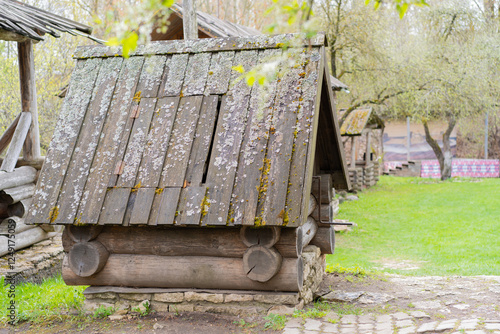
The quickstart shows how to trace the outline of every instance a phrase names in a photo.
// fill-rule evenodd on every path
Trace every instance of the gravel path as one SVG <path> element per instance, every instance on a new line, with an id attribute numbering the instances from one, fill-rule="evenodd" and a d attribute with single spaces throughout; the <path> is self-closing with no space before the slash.
<path id="1" fill-rule="evenodd" d="M 342 316 L 332 312 L 319 319 L 305 319 L 295 318 L 288 321 L 283 333 L 288 334 L 351 333 L 378 333 L 383 334 L 396 333 L 400 334 L 419 333 L 457 333 L 478 334 L 489 333 L 500 334 L 500 276 L 456 277 L 412 277 L 391 275 L 380 278 L 357 279 L 347 276 L 329 275 L 324 281 L 320 294 L 326 300 L 348 303 L 361 309 L 363 315 L 350 314 Z"/>

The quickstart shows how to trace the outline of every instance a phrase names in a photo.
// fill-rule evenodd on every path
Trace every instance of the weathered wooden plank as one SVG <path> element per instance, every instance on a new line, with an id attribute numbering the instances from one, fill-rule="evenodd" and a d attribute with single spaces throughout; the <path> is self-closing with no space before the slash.
<path id="1" fill-rule="evenodd" d="M 234 55 L 234 51 L 227 51 L 225 52 L 219 52 L 213 53 L 210 68 L 208 74 L 207 84 L 205 91 L 205 95 L 214 94 L 220 95 L 221 94 L 225 94 L 227 92 L 232 72 L 232 66 Z"/>
<path id="2" fill-rule="evenodd" d="M 161 41 L 153 42 L 146 46 L 139 46 L 135 51 L 131 53 L 131 56 L 158 54 L 193 53 L 212 52 L 232 50 L 252 50 L 272 48 L 280 48 L 293 40 L 296 46 L 300 44 L 304 46 L 321 46 L 325 44 L 325 33 L 319 33 L 312 38 L 305 38 L 305 35 L 293 34 L 286 34 L 269 36 L 265 35 L 246 37 L 215 38 L 194 40 L 185 41 L 181 40 L 177 41 Z M 83 58 L 104 57 L 121 55 L 121 51 L 117 51 L 113 48 L 101 46 L 87 46 L 79 47 L 74 54 L 73 57 L 78 59 Z"/>
<path id="3" fill-rule="evenodd" d="M 200 95 L 204 93 L 210 65 L 211 53 L 199 53 L 190 55 L 185 75 L 182 91 L 183 96 Z"/>
<path id="4" fill-rule="evenodd" d="M 133 187 L 136 183 L 137 172 L 141 162 L 142 154 L 145 149 L 148 134 L 154 112 L 156 107 L 157 99 L 155 98 L 141 98 L 141 101 L 139 105 L 139 116 L 134 122 L 129 141 L 124 156 L 124 165 L 122 174 L 118 177 L 117 184 L 118 187 Z"/>
<path id="5" fill-rule="evenodd" d="M 127 139 L 131 129 L 133 119 L 129 118 L 131 106 L 138 105 L 133 99 L 144 60 L 138 57 L 131 57 L 124 60 L 118 81 L 117 82 L 111 105 L 102 130 L 102 136 L 99 142 L 90 170 L 82 197 L 81 198 L 77 216 L 83 224 L 97 224 L 98 219 L 105 196 L 107 188 L 111 177 L 113 180 L 113 185 L 116 180 L 116 176 L 111 174 L 115 167 L 116 163 L 115 158 L 118 154 L 119 147 L 125 134 Z"/>
<path id="6" fill-rule="evenodd" d="M 267 161 L 268 165 L 264 168 L 263 177 L 267 177 L 267 184 L 263 193 L 259 200 L 258 210 L 261 210 L 262 224 L 271 225 L 285 225 L 289 222 L 286 214 L 285 207 L 289 178 L 290 168 L 297 117 L 301 95 L 301 82 L 305 64 L 302 55 L 302 50 L 290 49 L 288 55 L 291 60 L 295 61 L 296 65 L 286 71 L 277 87 L 277 96 L 273 110 L 273 114 L 267 149 Z"/>
<path id="7" fill-rule="evenodd" d="M 189 159 L 200 112 L 203 96 L 190 96 L 181 98 L 169 145 L 168 146 L 160 184 L 160 188 L 169 187 L 180 187 L 184 186 L 186 169 Z"/>
<path id="8" fill-rule="evenodd" d="M 309 59 L 311 66 L 314 62 L 318 62 L 316 76 L 310 75 L 312 87 L 308 90 L 303 92 L 303 100 L 309 100 L 309 111 L 301 117 L 306 117 L 310 114 L 310 126 L 306 129 L 308 136 L 306 140 L 308 144 L 305 158 L 298 157 L 303 165 L 306 160 L 304 172 L 304 177 L 302 183 L 302 189 L 300 215 L 294 226 L 301 225 L 305 223 L 307 219 L 306 212 L 309 205 L 309 196 L 311 192 L 311 186 L 314 169 L 313 161 L 315 156 L 317 133 L 318 127 L 321 96 L 323 89 L 330 89 L 330 87 L 324 87 L 325 59 L 320 55 L 324 55 L 324 46 L 318 50 L 312 49 Z M 296 206 L 300 202 L 290 202 L 290 207 Z"/>
<path id="9" fill-rule="evenodd" d="M 130 188 L 111 188 L 107 190 L 104 202 L 102 207 L 102 211 L 99 217 L 98 225 L 118 225 L 123 223 L 124 218 L 128 203 L 130 193 L 132 189 Z"/>
<path id="10" fill-rule="evenodd" d="M 9 173 L 4 171 L 0 171 L 0 189 L 11 188 L 21 186 L 25 184 L 34 182 L 36 179 L 37 172 L 35 168 L 28 166 L 22 166 Z"/>
<path id="11" fill-rule="evenodd" d="M 80 202 L 95 153 L 103 126 L 112 98 L 122 63 L 122 58 L 110 58 L 104 60 L 97 78 L 95 87 L 89 107 L 82 124 L 79 137 L 66 174 L 65 180 L 62 186 L 57 206 L 59 207 L 59 213 L 53 222 L 56 224 L 72 224 L 75 220 L 79 223 L 76 213 Z"/>
<path id="12" fill-rule="evenodd" d="M 166 65 L 159 92 L 159 97 L 170 96 L 176 96 L 180 95 L 182 86 L 184 81 L 184 77 L 188 61 L 189 55 L 187 54 L 176 54 L 178 55 L 173 55 L 169 61 Z"/>
<path id="13" fill-rule="evenodd" d="M 20 112 L 13 121 L 6 130 L 5 130 L 0 138 L 0 156 L 6 148 L 7 148 L 13 136 L 18 123 L 21 116 Z"/>
<path id="14" fill-rule="evenodd" d="M 72 76 L 69 90 L 62 107 L 59 118 L 46 158 L 37 186 L 33 201 L 32 207 L 26 220 L 27 222 L 48 223 L 57 218 L 58 210 L 56 204 L 61 186 L 75 145 L 84 116 L 91 98 L 95 82 L 101 65 L 102 59 L 88 59 L 90 60 L 78 62 Z"/>
<path id="15" fill-rule="evenodd" d="M 290 175 L 286 207 L 288 219 L 288 226 L 298 226 L 302 224 L 301 217 L 301 211 L 304 217 L 307 213 L 308 203 L 304 203 L 303 196 L 307 196 L 307 202 L 309 198 L 309 193 L 305 194 L 303 188 L 306 181 L 306 168 L 310 165 L 312 171 L 313 160 L 308 154 L 314 149 L 309 147 L 311 144 L 310 140 L 314 127 L 313 121 L 319 111 L 319 96 L 316 95 L 321 92 L 317 87 L 320 80 L 319 72 L 321 68 L 323 60 L 320 56 L 318 48 L 312 48 L 307 54 L 308 62 L 305 69 L 301 88 L 302 94 L 297 117 L 297 123 L 295 127 L 295 135 L 291 165 L 290 170 Z"/>
<path id="16" fill-rule="evenodd" d="M 179 97 L 169 97 L 159 99 L 157 103 L 155 112 L 152 121 L 143 155 L 138 174 L 137 181 L 143 187 L 157 187 L 159 183 L 160 177 L 174 122 L 176 118 L 176 113 L 179 102 Z"/>
<path id="17" fill-rule="evenodd" d="M 190 186 L 200 186 L 203 180 L 203 176 L 206 172 L 208 161 L 207 162 L 211 142 L 213 136 L 214 128 L 217 117 L 218 95 L 204 96 L 196 130 L 189 160 L 187 167 L 185 179 Z"/>
<path id="18" fill-rule="evenodd" d="M 157 191 L 153 204 L 150 217 L 149 225 L 172 225 L 177 214 L 176 210 L 178 206 L 179 199 L 181 188 L 164 188 L 161 192 Z"/>
<path id="19" fill-rule="evenodd" d="M 247 117 L 251 88 L 246 84 L 245 80 L 236 80 L 239 76 L 238 72 L 233 71 L 232 80 L 228 94 L 223 97 L 217 127 L 216 135 L 214 139 L 211 158 L 208 169 L 207 176 L 207 181 L 208 189 L 207 200 L 210 204 L 207 214 L 202 219 L 202 225 L 223 225 L 227 224 L 232 225 L 231 217 L 228 221 L 229 208 L 230 204 L 244 129 Z M 244 51 L 236 53 L 233 65 L 243 65 L 246 71 L 252 68 L 257 62 L 258 53 L 255 51 Z"/>
<path id="20" fill-rule="evenodd" d="M 134 205 L 132 210 L 129 225 L 139 224 L 147 224 L 148 222 L 151 208 L 155 194 L 156 188 L 139 188 L 137 191 L 137 195 L 135 199 Z"/>
<path id="21" fill-rule="evenodd" d="M 244 131 L 244 135 L 240 153 L 237 172 L 231 202 L 231 206 L 235 225 L 254 225 L 256 214 L 261 180 L 266 154 L 272 115 L 272 109 L 276 96 L 276 91 L 278 76 L 266 86 L 256 86 L 252 91 L 249 104 L 249 114 L 247 123 Z M 274 60 L 282 54 L 281 49 L 270 49 L 259 52 L 259 64 Z"/>
<path id="22" fill-rule="evenodd" d="M 165 65 L 167 61 L 167 56 L 153 55 L 145 58 L 140 81 L 140 86 L 136 89 L 141 92 L 141 97 L 158 97 L 158 92 L 164 71 Z"/>
<path id="23" fill-rule="evenodd" d="M 9 146 L 5 157 L 1 165 L 0 170 L 8 172 L 12 172 L 14 169 L 18 160 L 31 125 L 32 123 L 32 116 L 30 112 L 22 112 L 19 121 L 13 134 L 11 142 Z"/>
<path id="24" fill-rule="evenodd" d="M 180 194 L 180 198 L 177 210 L 178 214 L 175 220 L 175 225 L 199 225 L 202 214 L 207 211 L 203 209 L 207 204 L 205 195 L 206 195 L 207 186 L 192 186 L 182 189 Z"/>

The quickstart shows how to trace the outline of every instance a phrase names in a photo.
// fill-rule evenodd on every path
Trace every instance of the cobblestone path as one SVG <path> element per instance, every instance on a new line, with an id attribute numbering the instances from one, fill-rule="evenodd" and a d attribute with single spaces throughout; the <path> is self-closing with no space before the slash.
<path id="1" fill-rule="evenodd" d="M 320 319 L 307 319 L 304 321 L 300 318 L 295 318 L 288 321 L 286 326 L 283 331 L 283 334 L 321 334 L 325 333 L 356 334 L 404 334 L 417 333 L 422 334 L 439 333 L 474 334 L 485 334 L 489 333 L 500 334 L 500 320 L 475 318 L 465 319 L 450 319 L 439 321 L 430 321 L 430 317 L 421 311 L 407 313 L 401 312 L 391 314 L 377 315 L 369 314 L 360 316 L 354 315 L 346 315 L 339 319 L 336 318 L 336 314 L 329 314 Z"/>

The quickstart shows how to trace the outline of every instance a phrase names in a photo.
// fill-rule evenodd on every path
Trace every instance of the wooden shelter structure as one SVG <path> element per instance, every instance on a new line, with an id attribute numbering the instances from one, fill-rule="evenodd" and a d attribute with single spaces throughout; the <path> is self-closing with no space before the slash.
<path id="1" fill-rule="evenodd" d="M 321 34 L 288 50 L 296 60 L 296 66 L 290 66 L 288 59 L 281 61 L 278 74 L 268 85 L 249 86 L 232 67 L 241 65 L 247 70 L 283 55 L 281 45 L 299 37 L 291 35 L 237 37 L 180 41 L 159 41 L 138 49 L 126 60 L 118 52 L 103 46 L 81 47 L 74 53 L 77 62 L 27 219 L 29 224 L 64 225 L 63 244 L 67 254 L 63 263 L 63 276 L 67 284 L 77 285 L 175 288 L 299 291 L 303 286 L 302 249 L 310 243 L 316 245 L 325 253 L 333 253 L 334 237 L 331 215 L 332 188 L 345 189 L 350 188 L 325 53 L 326 37 Z"/>
<path id="2" fill-rule="evenodd" d="M 26 214 L 34 192 L 37 173 L 43 162 L 40 152 L 38 119 L 33 44 L 43 40 L 46 34 L 59 38 L 61 32 L 84 36 L 94 39 L 90 34 L 92 28 L 18 1 L 10 0 L 0 0 L 0 40 L 17 42 L 19 66 L 21 98 L 21 110 L 13 122 L 0 137 L 0 155 L 7 149 L 5 157 L 1 160 L 0 173 L 0 255 L 6 255 L 9 249 L 6 234 L 11 234 L 9 226 L 16 226 L 16 250 L 27 246 L 50 237 L 54 228 L 41 228 L 24 224 L 23 218 Z M 22 152 L 24 159 L 19 159 Z"/>
<path id="3" fill-rule="evenodd" d="M 373 130 L 383 128 L 383 124 L 373 112 L 371 107 L 365 107 L 356 109 L 350 112 L 341 127 L 340 131 L 342 137 L 350 137 L 350 158 L 349 171 L 350 179 L 354 189 L 358 190 L 375 185 L 379 178 L 380 172 L 380 164 L 377 159 L 377 155 L 372 144 Z M 358 159 L 358 145 L 357 140 L 362 137 L 365 137 L 365 150 L 362 161 Z M 344 108 L 339 111 L 341 115 L 347 111 Z"/>
<path id="4" fill-rule="evenodd" d="M 198 30 L 198 39 L 208 38 L 231 37 L 249 37 L 262 34 L 257 30 L 248 27 L 244 26 L 225 20 L 220 19 L 207 13 L 200 11 L 196 11 L 196 18 Z M 173 11 L 167 19 L 167 29 L 163 32 L 158 30 L 159 26 L 164 24 L 161 20 L 157 20 L 157 24 L 155 25 L 151 34 L 151 39 L 154 41 L 167 40 L 179 40 L 184 39 L 183 27 L 184 15 L 184 10 L 182 6 L 174 3 L 170 8 Z"/>

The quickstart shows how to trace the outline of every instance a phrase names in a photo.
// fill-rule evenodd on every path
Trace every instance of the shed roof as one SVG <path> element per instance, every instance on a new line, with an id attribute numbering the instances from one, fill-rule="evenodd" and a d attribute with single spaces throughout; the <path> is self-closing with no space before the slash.
<path id="1" fill-rule="evenodd" d="M 331 83 L 332 85 L 332 89 L 337 91 L 344 90 L 348 90 L 348 86 L 343 83 L 338 79 L 331 75 L 330 76 Z"/>
<path id="2" fill-rule="evenodd" d="M 74 35 L 80 35 L 99 41 L 91 36 L 92 28 L 90 27 L 43 10 L 15 0 L 0 0 L 0 39 L 11 41 L 23 41 L 27 39 L 38 41 L 44 40 L 44 35 L 49 34 L 56 38 L 60 37 L 59 32 L 65 32 Z"/>
<path id="3" fill-rule="evenodd" d="M 331 173 L 338 188 L 348 188 L 349 184 L 330 83 L 325 64 L 324 35 L 320 35 L 298 48 L 290 49 L 301 59 L 296 66 L 290 66 L 288 61 L 283 61 L 277 78 L 267 86 L 256 85 L 249 87 L 231 67 L 243 64 L 245 71 L 282 53 L 281 44 L 292 39 L 295 35 L 280 35 L 271 37 L 205 39 L 193 41 L 161 41 L 139 49 L 128 59 L 121 58 L 117 52 L 102 46 L 79 48 L 75 54 L 78 61 L 40 177 L 27 223 L 148 225 L 276 225 L 297 226 L 305 222 L 313 173 Z"/>
<path id="4" fill-rule="evenodd" d="M 340 131 L 342 136 L 360 136 L 367 125 L 370 118 L 372 111 L 372 107 L 366 108 L 359 108 L 352 111 L 350 113 L 345 120 L 341 127 Z M 346 109 L 341 109 L 340 112 L 341 115 L 346 112 Z"/>
<path id="5" fill-rule="evenodd" d="M 221 19 L 207 13 L 201 11 L 197 11 L 197 20 L 199 31 L 200 31 L 208 36 L 213 38 L 220 37 L 235 37 L 239 36 L 243 37 L 247 37 L 261 34 L 258 30 Z M 171 31 L 179 29 L 182 31 L 183 7 L 178 4 L 174 4 L 171 8 L 173 15 L 177 16 L 180 20 L 179 22 L 170 19 L 170 25 L 167 29 L 166 35 L 169 35 L 169 30 Z"/>

